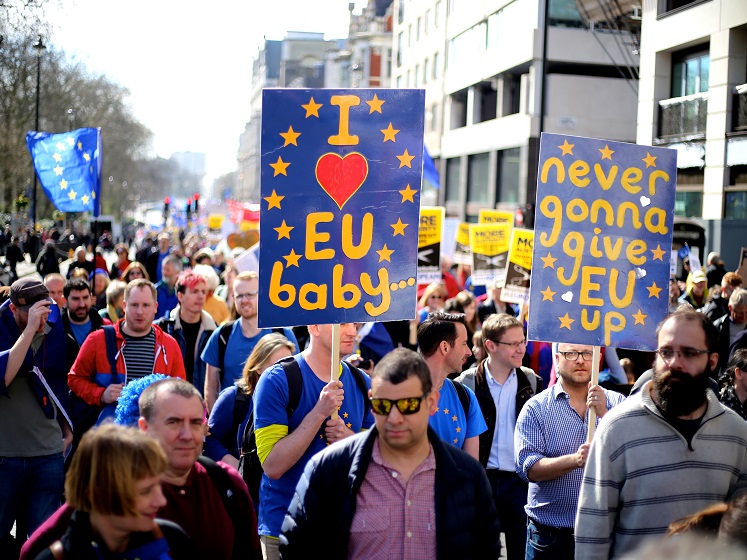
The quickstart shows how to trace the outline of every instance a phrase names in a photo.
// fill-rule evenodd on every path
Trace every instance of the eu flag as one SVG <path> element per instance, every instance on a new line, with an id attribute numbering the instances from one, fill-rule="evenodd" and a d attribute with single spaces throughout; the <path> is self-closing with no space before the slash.
<path id="1" fill-rule="evenodd" d="M 32 158 L 34 168 L 44 191 L 57 209 L 64 212 L 79 212 L 92 211 L 95 217 L 100 213 L 100 196 L 102 152 L 100 128 L 82 128 L 67 133 L 55 134 L 30 131 L 26 137 L 27 146 Z"/>

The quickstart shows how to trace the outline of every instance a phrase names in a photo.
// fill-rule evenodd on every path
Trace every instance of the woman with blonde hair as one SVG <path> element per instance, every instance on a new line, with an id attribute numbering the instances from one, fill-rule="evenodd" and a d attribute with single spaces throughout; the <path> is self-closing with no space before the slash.
<path id="1" fill-rule="evenodd" d="M 83 560 L 109 558 L 152 560 L 188 558 L 195 557 L 189 539 L 177 524 L 157 518 L 157 511 L 167 503 L 161 488 L 161 477 L 167 469 L 167 458 L 159 442 L 136 429 L 110 424 L 106 424 L 86 432 L 72 460 L 65 483 L 66 508 L 72 512 L 67 530 L 63 536 L 37 556 L 37 560 L 52 560 L 65 557 Z"/>
<path id="2" fill-rule="evenodd" d="M 284 357 L 292 356 L 295 351 L 295 345 L 280 333 L 271 333 L 261 338 L 247 359 L 241 377 L 234 385 L 223 390 L 219 395 L 211 411 L 208 422 L 209 434 L 205 442 L 204 453 L 213 460 L 220 460 L 237 468 L 244 431 L 253 410 L 252 396 L 260 375 L 266 369 Z M 235 414 L 236 406 L 246 406 L 244 414 Z M 236 417 L 240 418 L 239 423 L 233 423 Z"/>
<path id="3" fill-rule="evenodd" d="M 136 279 L 142 278 L 150 280 L 149 276 L 144 265 L 137 261 L 132 261 L 125 270 L 121 277 L 122 280 L 126 283 Z"/>
<path id="4" fill-rule="evenodd" d="M 438 311 L 443 305 L 447 297 L 447 292 L 445 286 L 440 282 L 433 282 L 426 287 L 418 303 L 418 323 L 423 322 L 430 312 Z"/>
<path id="5" fill-rule="evenodd" d="M 120 280 L 113 280 L 106 289 L 106 307 L 99 310 L 99 314 L 107 325 L 114 324 L 124 317 L 124 295 L 126 283 Z"/>

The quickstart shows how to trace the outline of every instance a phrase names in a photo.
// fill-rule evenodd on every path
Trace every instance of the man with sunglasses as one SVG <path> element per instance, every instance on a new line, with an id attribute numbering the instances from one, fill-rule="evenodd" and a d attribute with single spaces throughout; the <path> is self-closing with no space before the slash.
<path id="1" fill-rule="evenodd" d="M 708 387 L 709 374 L 718 364 L 718 333 L 708 317 L 685 307 L 668 316 L 657 328 L 658 347 L 653 376 L 640 392 L 612 411 L 602 424 L 591 446 L 580 494 L 576 526 L 576 559 L 597 559 L 624 556 L 648 537 L 665 534 L 670 523 L 728 499 L 734 493 L 747 487 L 747 423 L 738 415 L 725 407 Z"/>
<path id="2" fill-rule="evenodd" d="M 421 355 L 400 347 L 386 355 L 374 368 L 370 393 L 376 428 L 335 444 L 314 456 L 307 464 L 283 524 L 280 549 L 284 559 L 306 558 L 312 550 L 323 550 L 326 559 L 368 558 L 373 560 L 395 558 L 422 558 L 497 559 L 501 553 L 496 513 L 485 472 L 477 461 L 452 445 L 444 443 L 429 425 L 429 418 L 439 412 L 439 395 L 431 380 L 431 372 Z"/>
<path id="3" fill-rule="evenodd" d="M 526 350 L 526 341 L 522 322 L 511 315 L 503 313 L 488 315 L 482 326 L 482 334 L 488 357 L 476 366 L 463 373 L 457 380 L 474 391 L 488 429 L 479 436 L 479 459 L 487 471 L 500 521 L 501 531 L 505 533 L 508 560 L 524 559 L 526 543 L 526 515 L 524 509 L 527 498 L 527 483 L 517 475 L 514 458 L 514 432 L 517 418 L 526 401 L 543 389 L 543 380 L 530 369 L 521 366 Z"/>
<path id="4" fill-rule="evenodd" d="M 553 343 L 553 353 L 559 382 L 528 400 L 519 415 L 514 436 L 514 446 L 516 470 L 529 487 L 525 511 L 527 515 L 526 560 L 574 558 L 574 525 L 578 497 L 589 447 L 587 440 L 589 409 L 593 407 L 598 420 L 606 415 L 609 409 L 623 401 L 625 396 L 596 385 L 590 387 L 593 347 L 584 344 Z"/>

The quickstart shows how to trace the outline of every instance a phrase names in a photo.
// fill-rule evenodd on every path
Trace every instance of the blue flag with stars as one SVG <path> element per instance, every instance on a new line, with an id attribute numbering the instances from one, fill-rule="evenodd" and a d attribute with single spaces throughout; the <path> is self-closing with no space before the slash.
<path id="1" fill-rule="evenodd" d="M 27 134 L 26 139 L 27 146 L 32 158 L 34 168 L 45 193 L 56 208 L 64 212 L 79 212 L 92 211 L 95 217 L 99 215 L 100 207 L 100 195 L 102 152 L 100 128 L 81 128 L 67 133 L 53 134 L 32 131 Z"/>
<path id="2" fill-rule="evenodd" d="M 370 89 L 338 90 L 329 89 L 264 89 L 262 102 L 260 248 L 258 310 L 260 328 L 313 324 L 330 324 L 411 319 L 415 316 L 419 211 L 423 161 L 424 90 Z"/>

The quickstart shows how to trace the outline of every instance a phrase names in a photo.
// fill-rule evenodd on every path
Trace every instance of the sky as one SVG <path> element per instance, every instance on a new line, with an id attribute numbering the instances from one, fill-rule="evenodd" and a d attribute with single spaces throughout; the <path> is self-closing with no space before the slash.
<path id="1" fill-rule="evenodd" d="M 248 119 L 252 63 L 266 39 L 283 39 L 287 31 L 311 31 L 324 33 L 327 40 L 347 37 L 349 19 L 348 0 L 215 0 L 64 0 L 62 8 L 49 10 L 48 15 L 54 29 L 51 43 L 76 61 L 83 62 L 92 74 L 103 74 L 130 91 L 129 104 L 136 119 L 153 131 L 153 155 L 168 158 L 174 152 L 189 151 L 206 153 L 207 185 L 216 177 L 235 170 L 239 138 Z M 359 14 L 366 4 L 365 0 L 356 0 L 354 13 Z"/>

